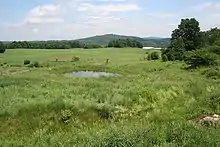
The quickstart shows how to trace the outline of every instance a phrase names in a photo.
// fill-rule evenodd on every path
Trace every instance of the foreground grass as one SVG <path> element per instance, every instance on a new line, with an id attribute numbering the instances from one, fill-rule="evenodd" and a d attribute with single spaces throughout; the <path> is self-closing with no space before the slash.
<path id="1" fill-rule="evenodd" d="M 203 114 L 220 114 L 219 104 L 220 104 L 219 80 L 208 79 L 198 71 L 190 72 L 183 69 L 184 63 L 175 63 L 169 62 L 165 63 L 158 61 L 143 61 L 145 51 L 138 49 L 115 49 L 83 50 L 77 49 L 75 50 L 10 50 L 0 56 L 0 62 L 4 63 L 0 69 L 3 76 L 0 77 L 0 146 L 101 146 L 99 147 L 108 146 L 220 146 L 220 139 L 219 135 L 220 131 L 218 127 L 206 127 L 194 124 L 188 121 Z M 104 71 L 121 74 L 124 77 L 94 78 L 63 77 L 62 73 L 74 71 L 72 70 L 91 70 Z M 23 61 L 26 59 L 33 61 L 38 61 L 44 67 L 38 68 L 30 68 L 23 66 Z M 81 57 L 79 62 L 70 62 L 73 56 Z M 110 63 L 106 65 L 105 60 L 110 58 Z M 59 62 L 55 62 L 57 58 Z"/>

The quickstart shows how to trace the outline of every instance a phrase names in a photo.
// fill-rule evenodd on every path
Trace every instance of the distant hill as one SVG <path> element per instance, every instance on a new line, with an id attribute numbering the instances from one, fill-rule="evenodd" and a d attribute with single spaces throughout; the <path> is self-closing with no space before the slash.
<path id="1" fill-rule="evenodd" d="M 167 46 L 170 42 L 170 38 L 165 38 L 151 37 L 143 38 L 132 36 L 127 36 L 111 34 L 108 34 L 104 35 L 96 36 L 85 38 L 84 38 L 76 40 L 77 41 L 78 41 L 85 44 L 96 44 L 104 46 L 108 44 L 110 41 L 120 39 L 133 39 L 138 41 L 142 43 L 144 47 L 145 46 L 160 47 Z"/>

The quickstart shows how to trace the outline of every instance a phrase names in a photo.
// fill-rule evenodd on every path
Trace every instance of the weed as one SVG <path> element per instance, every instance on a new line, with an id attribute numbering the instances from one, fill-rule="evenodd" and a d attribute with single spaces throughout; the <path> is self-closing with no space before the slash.
<path id="1" fill-rule="evenodd" d="M 65 123 L 69 122 L 72 115 L 72 114 L 71 110 L 61 110 L 61 119 L 63 123 Z"/>
<path id="2" fill-rule="evenodd" d="M 75 56 L 71 58 L 73 59 L 70 61 L 75 62 L 80 61 L 80 57 Z"/>
<path id="3" fill-rule="evenodd" d="M 32 62 L 30 60 L 24 60 L 24 65 L 28 65 Z"/>

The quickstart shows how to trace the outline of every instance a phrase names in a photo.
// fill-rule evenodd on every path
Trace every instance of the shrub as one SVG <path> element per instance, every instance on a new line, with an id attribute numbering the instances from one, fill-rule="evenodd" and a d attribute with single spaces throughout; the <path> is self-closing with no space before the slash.
<path id="1" fill-rule="evenodd" d="M 34 63 L 33 61 L 33 66 L 37 68 L 41 66 L 40 65 L 39 62 L 35 61 Z"/>
<path id="2" fill-rule="evenodd" d="M 102 103 L 92 108 L 98 115 L 100 118 L 105 119 L 112 119 L 113 117 L 114 108 L 113 108 L 109 105 L 107 105 Z"/>
<path id="3" fill-rule="evenodd" d="M 151 53 L 148 53 L 147 60 L 150 60 L 148 61 L 152 60 L 151 55 Z"/>
<path id="4" fill-rule="evenodd" d="M 24 65 L 27 65 L 31 63 L 30 60 L 24 60 Z"/>
<path id="5" fill-rule="evenodd" d="M 205 98 L 201 101 L 204 108 L 205 106 L 206 110 L 208 107 L 208 110 L 211 110 L 211 112 L 219 113 L 220 107 L 220 98 L 219 94 L 220 94 L 218 89 L 210 89 L 209 87 L 209 92 L 204 95 Z"/>
<path id="6" fill-rule="evenodd" d="M 105 63 L 108 64 L 110 62 L 109 58 L 108 60 L 107 58 Z"/>
<path id="7" fill-rule="evenodd" d="M 211 47 L 207 47 L 206 50 L 213 53 L 220 55 L 220 46 L 209 46 Z"/>
<path id="8" fill-rule="evenodd" d="M 163 54 L 162 56 L 162 60 L 163 62 L 167 62 L 168 60 L 168 59 L 167 55 Z"/>
<path id="9" fill-rule="evenodd" d="M 5 63 L 1 63 L 1 66 L 7 66 L 7 62 L 3 62 Z"/>
<path id="10" fill-rule="evenodd" d="M 191 66 L 188 68 L 196 68 L 202 66 L 214 66 L 218 64 L 219 56 L 217 54 L 209 52 L 205 50 L 194 50 L 196 51 L 192 51 L 186 52 L 185 57 L 185 62 L 189 65 Z"/>
<path id="11" fill-rule="evenodd" d="M 220 69 L 218 68 L 208 68 L 210 69 L 206 69 L 202 74 L 207 76 L 209 78 L 216 79 L 220 79 Z"/>
<path id="12" fill-rule="evenodd" d="M 169 61 L 175 61 L 176 59 L 176 57 L 172 54 L 168 54 L 167 56 Z"/>
<path id="13" fill-rule="evenodd" d="M 159 52 L 154 51 L 154 52 L 151 53 L 151 58 L 152 60 L 156 60 L 160 59 L 160 55 Z"/>
<path id="14" fill-rule="evenodd" d="M 61 113 L 61 121 L 65 123 L 69 122 L 70 118 L 71 118 L 72 114 L 71 110 L 62 110 Z"/>
<path id="15" fill-rule="evenodd" d="M 4 53 L 6 50 L 6 49 L 5 45 L 1 42 L 0 43 L 0 53 Z"/>
<path id="16" fill-rule="evenodd" d="M 41 67 L 40 63 L 36 61 L 28 65 L 28 67 L 32 67 L 33 69 L 33 67 L 37 68 Z"/>
<path id="17" fill-rule="evenodd" d="M 0 49 L 0 53 L 3 53 L 7 50 L 4 49 Z"/>
<path id="18" fill-rule="evenodd" d="M 184 58 L 184 52 L 183 48 L 181 48 L 177 50 L 176 48 L 172 48 L 168 47 L 167 49 L 162 49 L 161 51 L 164 56 L 165 53 L 166 57 L 167 55 L 168 61 L 173 61 L 178 60 L 182 61 Z"/>
<path id="19" fill-rule="evenodd" d="M 80 60 L 80 57 L 75 56 L 71 58 L 73 59 L 70 61 L 75 62 Z"/>

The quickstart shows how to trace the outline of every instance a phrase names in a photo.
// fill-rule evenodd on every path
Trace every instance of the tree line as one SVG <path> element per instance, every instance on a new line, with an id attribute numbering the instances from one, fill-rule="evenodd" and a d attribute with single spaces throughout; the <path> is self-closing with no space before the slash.
<path id="1" fill-rule="evenodd" d="M 21 48 L 26 49 L 65 49 L 78 48 L 91 49 L 98 48 L 102 48 L 103 46 L 95 44 L 84 44 L 78 41 L 15 41 L 8 43 L 4 43 L 0 42 L 0 53 L 4 53 L 5 51 L 5 49 L 17 49 Z M 135 47 L 142 48 L 143 46 L 141 43 L 135 40 L 129 39 L 117 39 L 119 40 L 114 40 L 109 42 L 109 44 L 105 47 L 115 47 L 119 48 L 126 47 Z"/>
<path id="2" fill-rule="evenodd" d="M 114 40 L 109 42 L 107 46 L 108 47 L 114 47 L 118 48 L 131 47 L 143 48 L 143 46 L 139 41 L 132 39 L 117 39 L 119 40 Z"/>
<path id="3" fill-rule="evenodd" d="M 10 43 L 6 43 L 5 46 L 6 49 L 15 49 L 19 48 L 30 49 L 64 49 L 77 48 L 81 48 L 85 45 L 77 41 L 14 41 Z"/>

